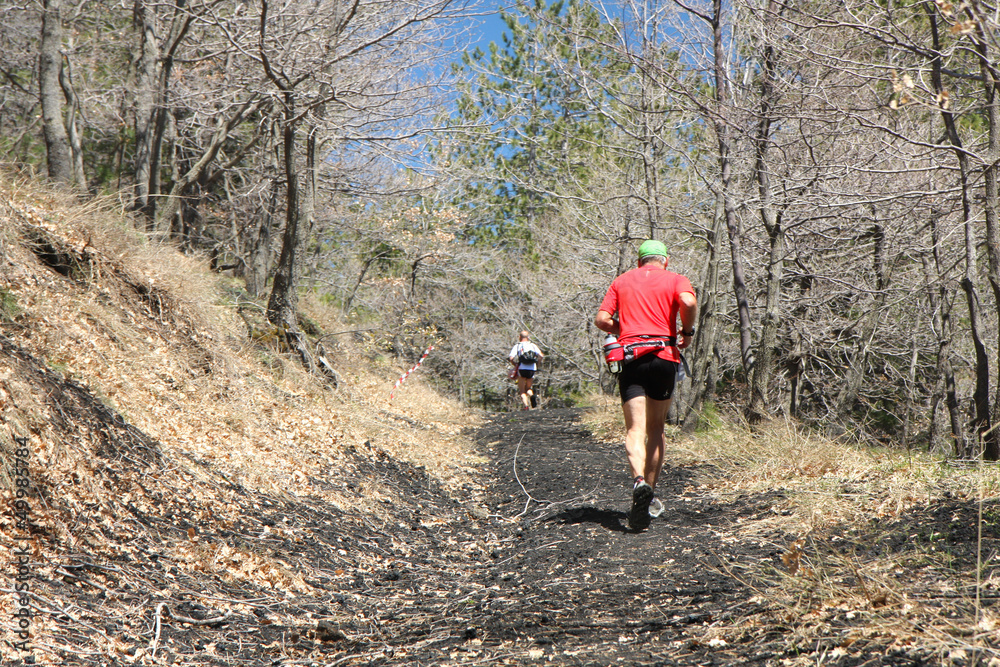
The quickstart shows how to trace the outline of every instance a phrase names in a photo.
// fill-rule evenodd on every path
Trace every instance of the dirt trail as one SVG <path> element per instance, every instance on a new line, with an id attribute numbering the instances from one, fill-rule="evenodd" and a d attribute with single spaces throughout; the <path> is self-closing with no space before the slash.
<path id="1" fill-rule="evenodd" d="M 785 504 L 779 492 L 719 501 L 710 494 L 716 469 L 668 464 L 657 489 L 666 511 L 641 535 L 625 529 L 630 484 L 621 445 L 598 442 L 581 424 L 579 410 L 546 410 L 496 414 L 475 434 L 479 448 L 490 457 L 478 478 L 445 490 L 423 469 L 395 459 L 368 443 L 348 466 L 322 481 L 375 503 L 365 512 L 347 511 L 313 498 L 268 496 L 229 485 L 227 502 L 242 508 L 239 520 L 223 530 L 198 534 L 206 550 L 230 549 L 279 562 L 301 574 L 306 589 L 295 593 L 231 578 L 223 568 L 179 568 L 165 555 L 169 546 L 190 538 L 179 519 L 208 510 L 193 499 L 178 499 L 162 517 L 133 512 L 132 521 L 149 529 L 131 538 L 129 552 L 63 554 L 39 572 L 36 643 L 49 646 L 67 665 L 176 664 L 189 666 L 396 665 L 805 665 L 926 665 L 907 653 L 887 653 L 886 640 L 856 632 L 846 644 L 843 637 L 865 621 L 839 617 L 805 639 L 796 633 L 814 620 L 784 617 L 775 603 L 752 588 L 753 573 L 779 564 L 790 537 L 767 529 Z M 29 664 L 7 644 L 0 646 L 1 664 Z M 117 642 L 112 658 L 105 637 Z"/>
<path id="2" fill-rule="evenodd" d="M 598 442 L 580 423 L 578 410 L 546 410 L 499 415 L 477 435 L 494 462 L 497 479 L 489 500 L 494 513 L 507 519 L 518 518 L 518 544 L 496 566 L 495 577 L 510 603 L 506 609 L 474 620 L 483 625 L 483 643 L 506 640 L 514 653 L 526 647 L 558 664 L 606 665 L 800 664 L 813 664 L 837 645 L 836 637 L 803 650 L 781 636 L 789 627 L 765 634 L 747 631 L 736 641 L 714 641 L 714 627 L 752 626 L 752 618 L 771 609 L 750 587 L 729 574 L 752 571 L 762 563 L 780 565 L 780 547 L 792 539 L 784 534 L 740 530 L 755 537 L 742 539 L 732 527 L 764 519 L 779 511 L 780 493 L 744 496 L 730 503 L 715 502 L 708 494 L 713 470 L 706 467 L 677 467 L 668 459 L 656 491 L 666 510 L 641 535 L 626 530 L 630 483 L 622 446 Z M 920 664 L 909 657 L 887 655 L 884 646 L 862 641 L 822 664 Z"/>

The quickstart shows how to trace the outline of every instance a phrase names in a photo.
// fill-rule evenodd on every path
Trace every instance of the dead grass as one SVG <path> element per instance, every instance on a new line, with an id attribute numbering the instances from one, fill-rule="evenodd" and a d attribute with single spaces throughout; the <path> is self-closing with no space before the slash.
<path id="1" fill-rule="evenodd" d="M 739 526 L 731 539 L 771 543 L 776 532 L 790 537 L 773 545 L 781 552 L 780 564 L 747 567 L 719 564 L 726 573 L 758 589 L 758 601 L 769 603 L 774 613 L 719 632 L 729 641 L 779 625 L 793 628 L 786 639 L 790 646 L 814 646 L 837 636 L 827 654 L 831 660 L 847 654 L 852 643 L 877 637 L 890 639 L 900 651 L 916 647 L 950 664 L 1000 664 L 1000 655 L 993 640 L 1000 621 L 994 608 L 977 603 L 977 596 L 995 600 L 1000 593 L 1000 551 L 996 533 L 1000 510 L 1000 466 L 954 463 L 925 453 L 863 448 L 824 438 L 791 423 L 777 420 L 752 431 L 726 424 L 688 438 L 668 426 L 668 460 L 679 465 L 710 464 L 715 471 L 701 489 L 723 503 L 740 496 L 780 492 L 769 517 Z M 598 400 L 587 419 L 588 427 L 605 440 L 620 441 L 623 427 L 618 401 Z M 986 509 L 987 540 L 977 544 L 977 513 L 981 502 Z M 983 564 L 977 584 L 977 560 Z"/>
<path id="2" fill-rule="evenodd" d="M 17 311 L 3 334 L 66 378 L 87 387 L 127 420 L 159 442 L 165 454 L 194 475 L 204 475 L 188 458 L 211 464 L 234 482 L 263 492 L 315 495 L 348 508 L 359 501 L 319 490 L 316 483 L 336 471 L 346 452 L 383 451 L 424 466 L 446 482 L 476 462 L 463 431 L 475 419 L 456 402 L 432 391 L 417 374 L 411 377 L 392 404 L 387 400 L 392 381 L 358 367 L 350 353 L 332 357 L 347 385 L 335 392 L 302 371 L 296 360 L 278 348 L 250 344 L 243 323 L 222 295 L 225 280 L 208 272 L 206 262 L 147 240 L 126 226 L 110 199 L 78 206 L 55 194 L 10 180 L 0 182 L 3 249 L 0 288 Z M 55 431 L 41 397 L 33 394 L 11 373 L 0 373 L 0 409 L 3 413 L 2 440 L 30 433 L 36 440 L 37 465 L 57 488 L 74 470 L 85 469 L 92 452 L 89 444 L 68 442 Z M 47 263 L 40 246 L 72 263 L 66 277 Z M 328 327 L 336 323 L 314 303 L 308 303 Z"/>
<path id="3" fill-rule="evenodd" d="M 270 492 L 316 493 L 308 480 L 328 473 L 346 448 L 368 442 L 402 458 L 419 462 L 446 479 L 472 461 L 462 429 L 471 424 L 470 416 L 457 402 L 435 394 L 414 374 L 391 406 L 388 401 L 390 382 L 340 360 L 353 358 L 351 354 L 331 355 L 348 385 L 335 393 L 304 373 L 293 358 L 274 347 L 249 344 L 243 324 L 221 295 L 224 279 L 210 274 L 204 261 L 147 240 L 126 226 L 112 199 L 78 206 L 63 204 L 56 195 L 8 182 L 2 203 L 7 241 L 2 288 L 13 296 L 19 310 L 20 331 L 10 332 L 17 342 L 66 376 L 87 386 L 139 428 L 159 441 L 167 452 L 188 454 L 216 465 L 238 483 Z M 74 280 L 68 280 L 43 264 L 24 243 L 26 238 L 41 239 L 81 261 Z M 305 300 L 312 317 L 334 328 L 338 323 L 313 300 Z M 336 344 L 349 349 L 351 339 Z"/>
<path id="4" fill-rule="evenodd" d="M 6 451 L 19 436 L 30 438 L 32 482 L 48 500 L 33 508 L 33 521 L 52 537 L 36 544 L 38 562 L 62 563 L 68 553 L 130 554 L 136 547 L 106 535 L 131 535 L 135 545 L 160 538 L 135 525 L 121 526 L 117 517 L 130 515 L 123 505 L 153 516 L 185 507 L 191 493 L 209 510 L 184 519 L 196 527 L 188 540 L 167 539 L 160 544 L 163 556 L 183 571 L 199 572 L 295 593 L 307 588 L 297 566 L 200 537 L 201 532 L 226 531 L 241 522 L 239 488 L 307 503 L 319 500 L 341 509 L 388 514 L 393 504 L 407 502 L 389 490 L 362 483 L 360 496 L 331 483 L 351 461 L 388 455 L 422 466 L 448 488 L 456 477 L 470 478 L 469 468 L 478 463 L 466 431 L 477 418 L 451 398 L 439 395 L 415 373 L 389 403 L 388 395 L 403 367 L 364 368 L 348 336 L 324 343 L 343 381 L 336 391 L 303 371 L 296 358 L 276 346 L 251 342 L 224 279 L 209 272 L 206 262 L 134 232 L 112 199 L 79 205 L 61 195 L 0 175 L 0 333 L 58 377 L 80 386 L 156 442 L 164 462 L 151 477 L 137 465 L 94 457 L 102 444 L 101 432 L 66 431 L 47 396 L 44 381 L 27 382 L 10 363 L 0 362 L 0 445 Z M 11 572 L 13 521 L 0 515 L 0 570 Z M 323 329 L 345 330 L 322 305 L 307 297 L 302 306 Z M 7 456 L 0 470 L 0 502 L 7 506 L 14 495 Z M 288 538 L 308 544 L 308 535 L 293 527 L 273 529 Z M 11 596 L 1 596 L 0 614 L 12 612 Z M 42 649 L 35 655 L 41 665 L 57 659 Z M 109 639 L 100 649 L 114 656 L 120 647 Z M 40 577 L 58 576 L 42 567 Z"/>
<path id="5" fill-rule="evenodd" d="M 713 491 L 724 497 L 739 493 L 758 493 L 777 488 L 786 496 L 773 520 L 756 523 L 754 539 L 777 528 L 796 538 L 777 546 L 783 549 L 782 566 L 760 574 L 769 583 L 767 595 L 799 628 L 789 640 L 793 645 L 813 643 L 836 627 L 844 626 L 844 646 L 831 648 L 831 658 L 855 641 L 871 636 L 891 637 L 899 647 L 919 646 L 948 661 L 973 654 L 1000 658 L 984 639 L 996 628 L 996 618 L 976 605 L 976 543 L 968 543 L 969 533 L 945 541 L 949 529 L 933 513 L 944 502 L 967 521 L 976 521 L 968 510 L 980 500 L 997 503 L 1000 472 L 995 466 L 981 469 L 954 466 L 923 454 L 857 448 L 809 434 L 782 422 L 756 432 L 729 432 L 684 443 L 694 457 L 702 456 L 725 469 Z M 980 591 L 995 592 L 996 561 Z M 995 561 L 995 551 L 984 556 Z"/>
<path id="6" fill-rule="evenodd" d="M 624 424 L 620 399 L 616 396 L 609 396 L 602 394 L 589 396 L 584 403 L 586 410 L 582 421 L 587 427 L 598 439 L 608 442 L 624 442 Z"/>
<path id="7" fill-rule="evenodd" d="M 827 524 L 862 523 L 873 518 L 883 520 L 898 516 L 914 506 L 927 503 L 946 494 L 958 498 L 977 498 L 981 488 L 983 497 L 988 500 L 1000 498 L 1000 467 L 988 464 L 982 469 L 966 464 L 953 464 L 942 458 L 924 453 L 860 447 L 822 437 L 791 422 L 776 420 L 751 431 L 728 423 L 690 437 L 682 435 L 677 428 L 667 427 L 667 442 L 674 462 L 682 464 L 710 463 L 722 472 L 715 486 L 716 493 L 739 494 L 781 489 L 798 511 L 795 515 L 809 519 L 799 527 L 808 530 Z M 586 419 L 587 426 L 599 437 L 614 442 L 623 439 L 623 425 L 619 401 L 607 397 L 593 400 L 594 405 Z"/>

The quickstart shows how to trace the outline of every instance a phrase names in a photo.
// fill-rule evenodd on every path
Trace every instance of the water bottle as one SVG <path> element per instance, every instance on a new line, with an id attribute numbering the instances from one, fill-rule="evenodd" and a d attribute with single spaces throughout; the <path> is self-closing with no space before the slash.
<path id="1" fill-rule="evenodd" d="M 624 357 L 624 349 L 618 341 L 616 336 L 609 334 L 605 337 L 604 348 L 604 353 L 605 359 L 609 372 L 613 374 L 617 374 L 621 372 L 622 364 Z"/>

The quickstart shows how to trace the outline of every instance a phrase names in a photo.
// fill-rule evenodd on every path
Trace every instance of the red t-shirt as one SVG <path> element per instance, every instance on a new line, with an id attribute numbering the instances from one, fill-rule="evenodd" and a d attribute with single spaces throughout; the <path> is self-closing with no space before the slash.
<path id="1" fill-rule="evenodd" d="M 684 276 L 653 265 L 645 265 L 631 270 L 617 277 L 610 286 L 599 309 L 613 315 L 617 312 L 621 330 L 618 341 L 626 345 L 640 340 L 639 336 L 676 336 L 681 293 L 694 291 L 690 281 Z M 672 346 L 656 351 L 659 357 L 672 361 L 680 361 L 677 348 Z"/>

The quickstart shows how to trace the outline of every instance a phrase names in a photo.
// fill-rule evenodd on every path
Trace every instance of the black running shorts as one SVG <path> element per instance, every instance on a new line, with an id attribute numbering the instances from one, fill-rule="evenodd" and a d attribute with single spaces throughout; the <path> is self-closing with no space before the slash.
<path id="1" fill-rule="evenodd" d="M 518 373 L 520 377 L 528 379 L 532 378 L 536 371 L 527 369 L 518 369 Z"/>
<path id="2" fill-rule="evenodd" d="M 641 395 L 654 400 L 666 400 L 671 398 L 674 390 L 678 363 L 659 358 L 655 352 L 650 352 L 629 363 L 625 364 L 619 376 L 619 386 L 622 403 Z"/>

